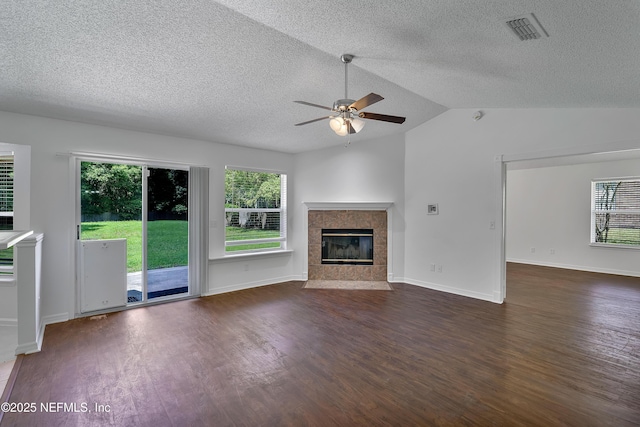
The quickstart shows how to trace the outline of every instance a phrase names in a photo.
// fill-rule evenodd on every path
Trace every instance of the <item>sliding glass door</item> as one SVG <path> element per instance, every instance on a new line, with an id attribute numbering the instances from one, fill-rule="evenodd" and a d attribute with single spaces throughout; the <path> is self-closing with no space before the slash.
<path id="1" fill-rule="evenodd" d="M 151 299 L 171 295 L 188 293 L 188 265 L 189 253 L 188 236 L 189 232 L 188 221 L 188 171 L 182 170 L 159 168 L 147 168 L 146 234 L 147 286 L 147 299 Z"/>
<path id="2" fill-rule="evenodd" d="M 126 239 L 127 278 L 126 289 L 128 304 L 141 304 L 157 298 L 188 295 L 189 291 L 189 276 L 188 272 L 189 258 L 188 189 L 189 174 L 188 170 L 92 161 L 81 161 L 79 169 L 80 209 L 77 237 L 80 241 Z"/>

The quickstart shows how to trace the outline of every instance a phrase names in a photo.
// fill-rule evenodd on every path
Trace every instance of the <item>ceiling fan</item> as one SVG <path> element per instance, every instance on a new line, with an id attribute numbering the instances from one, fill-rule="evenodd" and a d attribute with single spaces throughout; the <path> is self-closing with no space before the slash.
<path id="1" fill-rule="evenodd" d="M 332 115 L 326 116 L 296 124 L 295 126 L 299 126 L 323 120 L 328 119 L 331 128 L 337 135 L 342 136 L 357 133 L 363 128 L 365 123 L 362 119 L 376 120 L 400 124 L 404 123 L 405 117 L 394 116 L 382 114 L 365 112 L 361 110 L 385 98 L 375 93 L 371 93 L 356 101 L 348 98 L 348 87 L 347 83 L 348 71 L 348 65 L 354 57 L 354 55 L 348 54 L 343 54 L 340 59 L 345 65 L 345 97 L 334 102 L 332 108 L 303 101 L 294 101 L 294 102 L 331 111 Z"/>

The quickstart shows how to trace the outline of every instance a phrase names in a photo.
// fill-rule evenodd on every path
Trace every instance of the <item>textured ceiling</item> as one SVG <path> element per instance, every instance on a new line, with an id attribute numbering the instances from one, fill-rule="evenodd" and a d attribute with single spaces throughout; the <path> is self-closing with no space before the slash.
<path id="1" fill-rule="evenodd" d="M 344 67 L 338 58 L 343 52 L 357 55 L 349 69 L 349 97 L 356 99 L 373 91 L 386 98 L 365 111 L 408 117 L 403 125 L 368 121 L 362 132 L 351 137 L 352 142 L 404 132 L 451 108 L 608 107 L 640 107 L 640 1 L 565 0 L 511 1 L 443 0 L 368 1 L 364 0 L 309 2 L 294 0 L 112 1 L 96 0 L 43 2 L 39 0 L 0 0 L 0 110 L 18 112 L 294 153 L 343 144 L 347 138 L 334 135 L 325 121 L 294 128 L 293 124 L 326 115 L 324 110 L 292 103 L 296 99 L 329 106 L 344 95 Z M 522 43 L 505 25 L 506 19 L 534 12 L 551 37 Z"/>

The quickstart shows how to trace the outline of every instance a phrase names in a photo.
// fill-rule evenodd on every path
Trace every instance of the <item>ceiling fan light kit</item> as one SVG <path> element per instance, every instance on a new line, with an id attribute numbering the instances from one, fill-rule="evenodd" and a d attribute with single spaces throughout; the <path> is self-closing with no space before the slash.
<path id="1" fill-rule="evenodd" d="M 345 95 L 343 99 L 336 100 L 331 108 L 303 101 L 293 101 L 302 104 L 332 111 L 334 115 L 311 120 L 295 124 L 298 126 L 307 124 L 326 119 L 329 119 L 329 127 L 339 136 L 344 136 L 360 132 L 363 128 L 366 122 L 361 118 L 400 124 L 404 123 L 406 117 L 393 116 L 381 114 L 362 112 L 361 110 L 385 98 L 375 93 L 371 93 L 358 100 L 353 100 L 348 97 L 348 65 L 353 59 L 355 55 L 347 54 L 343 54 L 340 59 L 345 65 Z"/>
<path id="2" fill-rule="evenodd" d="M 364 127 L 365 123 L 364 121 L 358 118 L 354 118 L 352 119 L 351 120 L 351 126 L 355 131 L 357 134 Z"/>

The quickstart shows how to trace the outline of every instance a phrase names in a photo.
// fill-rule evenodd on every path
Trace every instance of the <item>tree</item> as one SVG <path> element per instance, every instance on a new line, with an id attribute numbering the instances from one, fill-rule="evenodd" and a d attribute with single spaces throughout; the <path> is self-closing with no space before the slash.
<path id="1" fill-rule="evenodd" d="M 180 170 L 156 168 L 150 168 L 149 182 L 148 189 L 150 219 L 154 218 L 161 219 L 186 219 L 188 200 L 188 172 L 184 170 Z"/>
<path id="2" fill-rule="evenodd" d="M 279 228 L 279 212 L 265 212 L 260 209 L 268 209 L 279 208 L 281 203 L 281 174 L 227 169 L 225 175 L 225 207 L 239 210 L 227 212 L 226 217 L 226 224 L 236 226 L 236 224 L 243 228 Z"/>
<path id="3" fill-rule="evenodd" d="M 596 222 L 595 226 L 596 242 L 606 243 L 608 240 L 608 236 L 610 225 L 610 210 L 614 208 L 616 194 L 622 182 L 601 182 L 597 184 L 598 188 L 596 193 L 598 196 L 596 200 L 596 209 L 604 212 L 604 214 L 596 214 Z"/>
<path id="4" fill-rule="evenodd" d="M 120 220 L 133 220 L 140 219 L 142 207 L 142 168 L 138 166 L 87 162 L 81 162 L 81 208 L 83 214 L 96 215 L 107 213 L 116 214 Z"/>
<path id="5" fill-rule="evenodd" d="M 254 172 L 248 171 L 228 169 L 225 174 L 225 203 L 226 207 L 239 208 L 276 208 L 280 206 L 280 175 L 273 173 Z"/>

